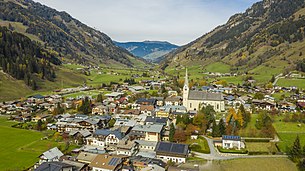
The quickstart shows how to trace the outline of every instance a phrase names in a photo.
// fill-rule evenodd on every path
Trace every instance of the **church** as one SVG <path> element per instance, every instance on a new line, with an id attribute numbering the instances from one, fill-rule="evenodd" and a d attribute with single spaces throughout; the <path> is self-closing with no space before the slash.
<path id="1" fill-rule="evenodd" d="M 188 111 L 195 111 L 199 110 L 199 106 L 206 106 L 210 105 L 213 106 L 213 107 L 216 112 L 220 112 L 225 111 L 225 107 L 224 98 L 222 93 L 215 93 L 199 91 L 193 91 L 189 89 L 187 68 L 186 70 L 185 83 L 184 82 L 183 93 L 183 106 L 185 106 L 186 107 Z"/>

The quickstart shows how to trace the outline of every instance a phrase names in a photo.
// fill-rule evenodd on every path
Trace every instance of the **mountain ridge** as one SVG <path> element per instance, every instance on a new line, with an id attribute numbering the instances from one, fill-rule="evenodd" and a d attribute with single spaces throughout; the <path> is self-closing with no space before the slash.
<path id="1" fill-rule="evenodd" d="M 114 41 L 114 43 L 118 46 L 127 50 L 134 55 L 145 59 L 150 61 L 154 61 L 158 58 L 163 56 L 179 47 L 179 46 L 172 44 L 166 41 L 154 41 L 144 40 L 146 41 L 138 42 L 134 42 L 136 41 L 130 42 L 118 42 Z"/>
<path id="2" fill-rule="evenodd" d="M 305 25 L 305 11 L 301 14 L 295 14 L 304 8 L 305 2 L 302 0 L 289 1 L 281 0 L 266 0 L 255 3 L 243 13 L 239 13 L 231 16 L 225 24 L 218 26 L 214 29 L 186 45 L 179 48 L 176 51 L 169 53 L 161 63 L 162 68 L 184 66 L 191 65 L 195 63 L 203 65 L 207 65 L 214 62 L 222 62 L 230 65 L 232 71 L 248 71 L 261 65 L 277 67 L 271 62 L 275 60 L 279 63 L 282 70 L 288 70 L 292 63 L 295 67 L 298 59 L 296 59 L 304 44 L 294 47 L 299 42 L 303 42 L 304 34 L 303 30 Z M 289 56 L 290 51 L 296 51 L 294 54 Z M 289 48 L 287 42 L 292 45 Z M 281 58 L 286 60 L 280 60 Z"/>

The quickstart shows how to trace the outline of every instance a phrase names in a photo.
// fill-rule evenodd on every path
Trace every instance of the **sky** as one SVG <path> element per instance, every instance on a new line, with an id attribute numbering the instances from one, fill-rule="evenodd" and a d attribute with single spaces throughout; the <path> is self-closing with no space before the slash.
<path id="1" fill-rule="evenodd" d="M 211 30 L 217 26 L 226 23 L 230 16 L 237 13 L 243 12 L 253 4 L 260 0 L 33 0 L 53 8 L 59 11 L 65 11 L 73 17 L 90 26 L 106 34 L 116 41 L 124 42 L 149 40 L 154 41 L 167 41 L 179 45 L 184 45 L 198 38 Z"/>

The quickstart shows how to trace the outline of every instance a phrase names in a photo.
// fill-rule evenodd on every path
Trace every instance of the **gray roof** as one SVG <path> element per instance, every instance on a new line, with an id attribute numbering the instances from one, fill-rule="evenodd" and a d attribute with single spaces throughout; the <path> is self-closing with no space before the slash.
<path id="1" fill-rule="evenodd" d="M 70 168 L 72 167 L 73 169 L 73 165 L 67 164 L 68 163 L 58 162 L 45 162 L 43 163 L 39 166 L 39 167 L 34 170 L 37 171 L 61 171 L 65 169 L 66 168 Z"/>
<path id="2" fill-rule="evenodd" d="M 224 98 L 222 94 L 223 93 L 212 93 L 208 92 L 196 91 L 189 91 L 189 95 L 188 99 L 191 100 L 205 100 L 220 101 L 224 100 Z"/>
<path id="3" fill-rule="evenodd" d="M 117 130 L 111 131 L 113 130 L 105 129 L 98 129 L 93 133 L 96 135 L 109 136 L 107 135 L 112 134 L 116 136 L 116 138 L 121 139 L 123 138 L 123 136 L 121 132 Z"/>
<path id="4" fill-rule="evenodd" d="M 157 154 L 160 153 L 166 153 L 170 155 L 170 154 L 183 155 L 187 155 L 188 153 L 188 145 L 186 144 L 182 144 L 167 142 L 158 142 L 157 146 L 155 150 Z"/>
<path id="5" fill-rule="evenodd" d="M 86 152 L 82 152 L 77 156 L 77 160 L 86 161 L 90 163 L 93 159 L 96 159 L 94 158 L 98 155 L 96 154 Z"/>
<path id="6" fill-rule="evenodd" d="M 64 155 L 57 147 L 55 147 L 43 153 L 42 156 L 43 156 L 47 159 L 49 160 L 58 159 Z"/>
<path id="7" fill-rule="evenodd" d="M 160 133 L 162 131 L 163 125 L 137 125 L 133 127 L 132 131 L 138 131 L 149 132 L 153 132 Z"/>

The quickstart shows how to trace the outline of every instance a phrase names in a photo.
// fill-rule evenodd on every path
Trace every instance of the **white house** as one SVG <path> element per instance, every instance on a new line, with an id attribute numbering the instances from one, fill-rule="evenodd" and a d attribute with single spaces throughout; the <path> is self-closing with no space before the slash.
<path id="1" fill-rule="evenodd" d="M 186 144 L 182 144 L 167 142 L 158 142 L 158 143 L 155 150 L 156 152 L 157 157 L 165 162 L 171 161 L 177 163 L 185 163 L 189 152 L 188 145 Z"/>
<path id="2" fill-rule="evenodd" d="M 226 149 L 231 149 L 235 148 L 240 150 L 240 149 L 245 147 L 243 142 L 241 142 L 241 138 L 240 136 L 224 135 L 222 137 L 222 147 Z"/>

